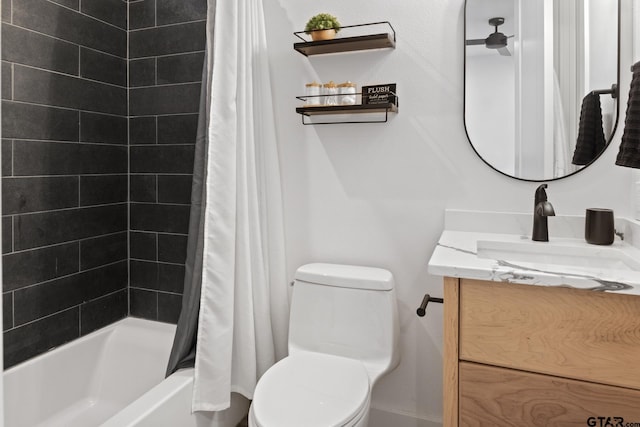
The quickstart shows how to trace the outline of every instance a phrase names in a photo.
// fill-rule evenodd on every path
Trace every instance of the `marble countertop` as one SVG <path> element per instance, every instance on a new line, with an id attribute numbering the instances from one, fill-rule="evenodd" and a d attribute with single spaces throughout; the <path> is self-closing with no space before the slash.
<path id="1" fill-rule="evenodd" d="M 614 292 L 624 294 L 640 295 L 640 268 L 631 268 L 620 263 L 597 267 L 592 265 L 564 265 L 553 259 L 549 262 L 539 260 L 530 262 L 526 256 L 506 253 L 503 259 L 495 259 L 489 250 L 478 255 L 478 243 L 491 245 L 493 241 L 508 245 L 524 244 L 544 254 L 552 245 L 563 250 L 589 251 L 590 256 L 606 259 L 613 252 L 622 253 L 640 266 L 640 249 L 631 242 L 623 241 L 616 237 L 614 244 L 609 246 L 589 245 L 583 238 L 571 237 L 560 237 L 550 238 L 550 242 L 532 242 L 529 235 L 516 233 L 499 233 L 483 231 L 455 230 L 444 230 L 429 262 L 429 273 L 436 275 L 492 281 L 544 286 L 568 287 L 588 290 Z"/>

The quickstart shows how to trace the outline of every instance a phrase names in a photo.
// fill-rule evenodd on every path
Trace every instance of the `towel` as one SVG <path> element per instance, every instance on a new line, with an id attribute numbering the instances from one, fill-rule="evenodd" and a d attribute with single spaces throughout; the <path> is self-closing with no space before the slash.
<path id="1" fill-rule="evenodd" d="M 616 161 L 616 165 L 634 168 L 640 168 L 640 61 L 632 67 L 633 75 L 628 100 L 626 113 L 625 126 L 619 151 Z"/>
<path id="2" fill-rule="evenodd" d="M 578 135 L 572 163 L 576 165 L 586 165 L 595 159 L 604 149 L 606 144 L 602 124 L 602 116 L 600 98 L 598 94 L 590 93 L 583 98 L 579 124 Z"/>

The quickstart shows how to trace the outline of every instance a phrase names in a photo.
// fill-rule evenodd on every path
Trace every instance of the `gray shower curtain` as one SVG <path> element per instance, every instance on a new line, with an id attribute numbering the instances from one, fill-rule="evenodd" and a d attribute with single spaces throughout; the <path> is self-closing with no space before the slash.
<path id="1" fill-rule="evenodd" d="M 210 98 L 207 93 L 206 77 L 207 69 L 208 55 L 205 51 L 203 75 L 198 125 L 194 156 L 194 164 L 189 228 L 182 307 L 166 372 L 167 377 L 179 369 L 193 367 L 195 362 L 197 332 L 202 279 L 204 237 L 204 217 L 206 186 L 205 186 L 208 143 L 206 136 L 207 123 L 209 115 L 206 100 Z M 209 0 L 210 6 L 213 0 Z"/>

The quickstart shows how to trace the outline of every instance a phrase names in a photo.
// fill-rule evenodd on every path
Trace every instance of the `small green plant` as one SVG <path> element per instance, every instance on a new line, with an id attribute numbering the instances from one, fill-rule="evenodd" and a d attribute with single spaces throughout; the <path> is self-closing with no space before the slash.
<path id="1" fill-rule="evenodd" d="M 329 14 L 321 13 L 310 18 L 306 25 L 305 30 L 306 33 L 309 34 L 314 30 L 320 30 L 335 29 L 336 33 L 340 31 L 341 26 L 337 18 Z"/>

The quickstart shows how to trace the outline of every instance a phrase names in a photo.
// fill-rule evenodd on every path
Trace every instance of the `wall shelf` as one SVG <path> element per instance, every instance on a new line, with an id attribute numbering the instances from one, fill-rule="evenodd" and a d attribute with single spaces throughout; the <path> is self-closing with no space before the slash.
<path id="1" fill-rule="evenodd" d="M 313 41 L 305 31 L 299 31 L 292 34 L 302 41 L 293 44 L 294 50 L 305 56 L 379 49 L 395 49 L 396 43 L 396 33 L 390 22 L 385 21 L 347 26 L 341 26 L 341 35 L 348 32 L 349 36 L 337 37 L 331 40 L 323 40 Z M 301 115 L 302 125 L 366 123 L 384 123 L 388 121 L 389 113 L 398 113 L 398 98 L 396 93 L 389 91 L 390 96 L 386 99 L 377 99 L 381 101 L 386 100 L 392 101 L 385 103 L 367 103 L 361 93 L 351 94 L 359 96 L 365 103 L 353 105 L 322 105 L 297 107 L 295 112 Z M 334 96 L 338 99 L 345 94 L 327 95 L 297 96 L 298 99 L 308 104 L 309 99 L 327 96 Z M 317 116 L 334 116 L 332 121 L 314 121 L 312 118 Z M 351 118 L 359 115 L 367 120 L 352 120 Z M 380 27 L 387 27 L 387 32 L 380 32 Z"/>
<path id="2" fill-rule="evenodd" d="M 395 48 L 395 43 L 390 33 L 383 33 L 381 34 L 339 38 L 337 39 L 295 43 L 293 48 L 297 51 L 306 56 L 322 54 L 345 52 L 385 48 Z"/>
<path id="3" fill-rule="evenodd" d="M 341 27 L 341 31 L 370 26 L 376 26 L 387 25 L 391 32 L 360 35 L 345 37 L 338 37 L 331 40 L 310 41 L 304 38 L 305 31 L 294 32 L 295 36 L 303 41 L 294 43 L 294 49 L 303 55 L 308 56 L 335 53 L 388 48 L 394 49 L 396 44 L 396 32 L 388 21 L 380 22 L 346 26 Z"/>
<path id="4" fill-rule="evenodd" d="M 296 112 L 302 116 L 302 124 L 307 125 L 332 124 L 374 123 L 383 123 L 388 121 L 388 113 L 398 113 L 398 105 L 393 103 L 386 103 L 384 104 L 369 104 L 347 105 L 325 106 L 320 106 L 300 107 L 296 108 Z M 339 115 L 344 115 L 346 114 L 370 114 L 385 115 L 373 120 L 351 121 L 353 120 L 343 121 L 315 122 L 305 121 L 305 117 Z"/>

